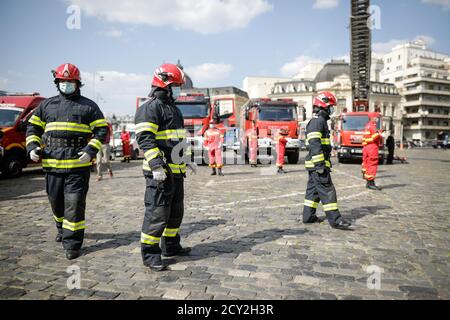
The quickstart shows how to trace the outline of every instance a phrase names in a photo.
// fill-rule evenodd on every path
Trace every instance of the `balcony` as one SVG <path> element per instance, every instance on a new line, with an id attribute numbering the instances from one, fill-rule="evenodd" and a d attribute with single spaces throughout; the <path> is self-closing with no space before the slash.
<path id="1" fill-rule="evenodd" d="M 442 84 L 450 84 L 450 79 L 439 78 L 435 77 L 427 76 L 416 76 L 418 77 L 405 78 L 403 79 L 403 83 L 405 84 L 409 83 L 424 82 L 430 82 Z"/>
<path id="2" fill-rule="evenodd" d="M 417 99 L 419 100 L 408 101 L 404 103 L 403 104 L 404 107 L 423 106 L 443 107 L 450 107 L 450 101 L 438 101 L 426 99 Z"/>
<path id="3" fill-rule="evenodd" d="M 450 96 L 450 91 L 439 90 L 435 90 L 425 89 L 421 87 L 419 87 L 414 89 L 408 90 L 403 90 L 402 94 L 406 96 L 411 95 L 424 94 L 443 95 Z"/>
<path id="4" fill-rule="evenodd" d="M 405 125 L 404 128 L 406 130 L 436 130 L 445 131 L 450 129 L 450 126 L 440 126 L 422 125 Z"/>
<path id="5" fill-rule="evenodd" d="M 408 114 L 404 114 L 404 118 L 409 119 L 427 118 L 428 119 L 437 119 L 450 120 L 450 115 L 439 114 L 419 113 L 406 113 Z"/>

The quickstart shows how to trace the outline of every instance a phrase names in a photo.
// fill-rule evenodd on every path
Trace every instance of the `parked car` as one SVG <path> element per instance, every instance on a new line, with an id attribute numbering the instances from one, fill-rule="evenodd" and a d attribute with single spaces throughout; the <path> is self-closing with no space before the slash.
<path id="1" fill-rule="evenodd" d="M 121 138 L 121 131 L 115 131 L 113 135 L 113 140 L 112 138 L 110 143 L 111 147 L 111 153 L 113 160 L 117 157 L 123 157 L 122 143 Z M 132 153 L 132 159 L 135 160 L 144 156 L 144 153 L 140 150 L 136 140 L 136 132 L 133 130 L 128 130 L 130 134 L 131 139 Z"/>

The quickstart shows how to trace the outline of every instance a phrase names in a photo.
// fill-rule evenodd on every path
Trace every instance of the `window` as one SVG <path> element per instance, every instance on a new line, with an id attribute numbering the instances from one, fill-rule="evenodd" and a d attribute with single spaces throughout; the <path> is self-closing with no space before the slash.
<path id="1" fill-rule="evenodd" d="M 434 125 L 434 121 L 430 120 L 428 121 L 428 125 L 433 126 Z"/>

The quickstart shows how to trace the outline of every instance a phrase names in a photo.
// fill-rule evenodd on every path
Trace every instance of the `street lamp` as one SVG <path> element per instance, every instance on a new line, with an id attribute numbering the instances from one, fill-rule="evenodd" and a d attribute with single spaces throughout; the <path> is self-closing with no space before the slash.
<path id="1" fill-rule="evenodd" d="M 101 83 L 102 82 L 104 81 L 104 76 L 100 74 L 96 71 L 93 74 L 93 99 L 95 103 L 96 101 L 96 94 L 95 89 L 96 75 L 99 75 L 99 79 Z"/>

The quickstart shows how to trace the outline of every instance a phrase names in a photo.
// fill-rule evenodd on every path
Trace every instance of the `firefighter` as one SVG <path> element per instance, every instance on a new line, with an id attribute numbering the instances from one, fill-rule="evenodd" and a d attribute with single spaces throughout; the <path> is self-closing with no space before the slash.
<path id="1" fill-rule="evenodd" d="M 152 89 L 149 96 L 150 100 L 139 108 L 135 117 L 137 140 L 140 148 L 145 154 L 143 169 L 146 180 L 145 205 L 145 215 L 142 228 L 141 239 L 141 251 L 144 265 L 155 271 L 162 271 L 168 268 L 162 260 L 161 256 L 189 255 L 190 248 L 183 248 L 180 244 L 180 237 L 179 232 L 184 213 L 184 179 L 187 166 L 194 174 L 198 171 L 195 163 L 185 164 L 184 160 L 189 158 L 184 151 L 187 147 L 183 115 L 175 104 L 175 100 L 180 94 L 180 86 L 184 84 L 184 73 L 178 66 L 171 64 L 165 64 L 155 70 L 152 83 Z"/>
<path id="2" fill-rule="evenodd" d="M 330 135 L 327 122 L 334 111 L 336 104 L 336 98 L 331 92 L 320 92 L 315 98 L 313 102 L 313 117 L 308 124 L 306 129 L 307 137 L 307 146 L 309 152 L 305 159 L 305 165 L 309 175 L 305 196 L 303 216 L 303 223 L 308 224 L 322 222 L 323 220 L 317 217 L 316 212 L 320 201 L 322 204 L 328 221 L 333 228 L 345 230 L 349 228 L 351 224 L 340 216 L 338 207 L 336 191 L 331 179 L 331 167 L 330 156 L 331 152 Z"/>
<path id="3" fill-rule="evenodd" d="M 395 146 L 395 141 L 393 136 L 392 133 L 390 133 L 386 141 L 386 146 L 388 150 L 387 164 L 390 165 L 394 164 L 393 163 Z"/>
<path id="4" fill-rule="evenodd" d="M 89 186 L 90 170 L 92 166 L 91 161 L 102 147 L 108 131 L 108 124 L 97 104 L 81 95 L 80 90 L 82 86 L 79 69 L 74 65 L 68 63 L 60 66 L 53 72 L 54 80 L 60 95 L 45 100 L 40 104 L 29 121 L 26 135 L 27 149 L 30 157 L 34 162 L 38 162 L 42 154 L 42 167 L 46 174 L 46 189 L 52 209 L 58 232 L 55 240 L 62 243 L 67 259 L 71 260 L 79 257 L 84 237 L 86 198 Z M 43 150 L 41 146 L 45 146 Z"/>
<path id="5" fill-rule="evenodd" d="M 131 141 L 130 133 L 127 131 L 125 125 L 122 129 L 121 136 L 122 147 L 123 155 L 124 159 L 120 162 L 126 162 L 130 163 L 131 155 Z"/>
<path id="6" fill-rule="evenodd" d="M 204 137 L 205 137 L 204 145 L 208 149 L 209 165 L 212 170 L 211 175 L 215 175 L 224 176 L 222 171 L 223 165 L 222 150 L 222 146 L 224 142 L 224 134 L 217 128 L 215 126 L 214 122 L 211 122 L 209 128 L 205 133 Z"/>
<path id="7" fill-rule="evenodd" d="M 248 139 L 249 149 L 249 162 L 252 168 L 256 168 L 257 166 L 258 145 L 258 133 L 256 125 L 256 121 L 253 121 L 253 125 L 251 129 L 249 129 Z"/>
<path id="8" fill-rule="evenodd" d="M 286 137 L 289 133 L 289 131 L 285 129 L 282 129 L 277 132 L 275 139 L 276 147 L 277 160 L 276 165 L 278 168 L 277 174 L 283 174 L 287 173 L 283 168 L 283 167 L 285 163 L 285 153 L 287 141 Z"/>
<path id="9" fill-rule="evenodd" d="M 366 187 L 372 190 L 380 190 L 380 188 L 376 186 L 375 182 L 377 171 L 379 159 L 379 145 L 381 137 L 381 133 L 377 129 L 377 125 L 378 117 L 371 117 L 368 123 L 365 127 L 364 131 L 363 144 L 363 159 L 362 170 L 364 178 L 367 182 Z"/>

